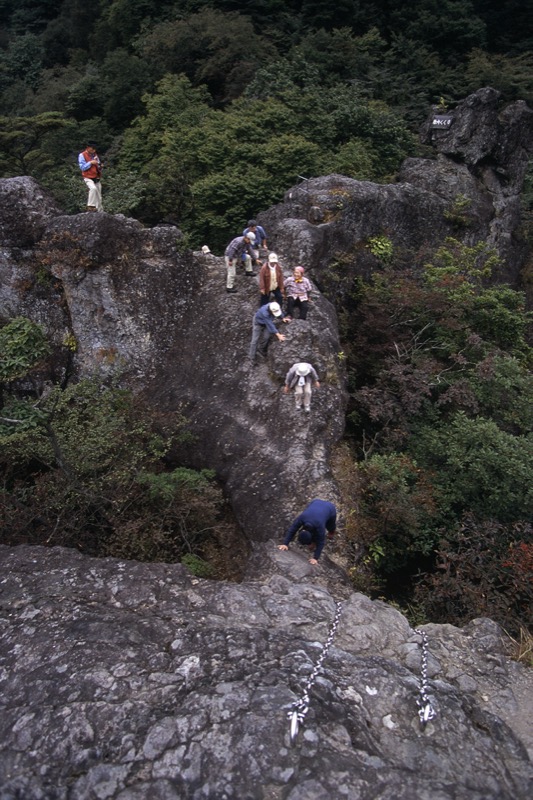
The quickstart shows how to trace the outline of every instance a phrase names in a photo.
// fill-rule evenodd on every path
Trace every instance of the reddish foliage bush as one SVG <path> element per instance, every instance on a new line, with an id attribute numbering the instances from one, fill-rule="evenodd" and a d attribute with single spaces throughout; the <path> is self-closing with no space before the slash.
<path id="1" fill-rule="evenodd" d="M 498 622 L 512 635 L 518 635 L 521 625 L 533 631 L 533 527 L 524 521 L 505 525 L 490 521 L 481 521 L 470 515 L 466 515 L 462 522 L 448 538 L 440 543 L 437 555 L 436 571 L 432 574 L 426 573 L 419 577 L 415 590 L 415 598 L 432 620 L 460 625 L 476 617 L 487 616 Z"/>

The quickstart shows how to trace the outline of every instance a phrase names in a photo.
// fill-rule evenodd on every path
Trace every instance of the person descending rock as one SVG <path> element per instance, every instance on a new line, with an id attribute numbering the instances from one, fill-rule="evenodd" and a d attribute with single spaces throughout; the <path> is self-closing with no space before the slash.
<path id="1" fill-rule="evenodd" d="M 301 409 L 303 400 L 303 407 L 305 412 L 310 412 L 310 407 L 312 391 L 312 386 L 313 382 L 316 389 L 320 387 L 317 373 L 313 366 L 306 362 L 297 362 L 291 367 L 287 373 L 283 390 L 285 393 L 289 393 L 291 389 L 294 389 L 296 409 Z"/>
<path id="2" fill-rule="evenodd" d="M 279 341 L 285 341 L 285 336 L 277 331 L 274 320 L 281 317 L 282 313 L 280 305 L 275 301 L 261 307 L 253 316 L 253 324 L 252 337 L 249 354 L 249 357 L 254 365 L 256 361 L 257 350 L 264 357 L 266 354 L 271 334 L 275 335 Z"/>
<path id="3" fill-rule="evenodd" d="M 300 266 L 296 266 L 293 271 L 293 275 L 285 280 L 285 291 L 287 299 L 287 305 L 286 316 L 292 320 L 294 306 L 299 306 L 300 319 L 305 320 L 307 315 L 310 298 L 309 298 L 312 287 L 310 282 L 304 275 L 304 267 Z"/>
<path id="4" fill-rule="evenodd" d="M 255 260 L 255 253 L 253 249 L 253 245 L 255 241 L 255 235 L 250 231 L 246 235 L 240 236 L 233 239 L 228 245 L 224 253 L 227 270 L 226 292 L 233 293 L 237 291 L 234 287 L 237 263 L 245 254 L 249 257 L 245 261 L 245 274 L 253 277 L 252 260 Z"/>
<path id="5" fill-rule="evenodd" d="M 87 143 L 86 148 L 78 155 L 78 162 L 82 175 L 84 181 L 88 189 L 87 211 L 103 211 L 101 178 L 102 170 L 101 162 L 93 143 Z"/>
<path id="6" fill-rule="evenodd" d="M 259 286 L 261 295 L 260 300 L 260 305 L 266 305 L 270 300 L 273 293 L 274 299 L 282 308 L 283 304 L 284 279 L 281 267 L 278 260 L 278 256 L 272 252 L 268 255 L 268 260 L 263 265 L 259 273 Z"/>
<path id="7" fill-rule="evenodd" d="M 321 554 L 326 540 L 326 532 L 329 539 L 333 537 L 336 531 L 336 506 L 331 502 L 315 498 L 293 522 L 287 531 L 283 544 L 277 546 L 279 550 L 288 551 L 290 543 L 297 533 L 300 544 L 314 548 L 313 557 L 309 559 L 311 564 L 316 565 Z"/>

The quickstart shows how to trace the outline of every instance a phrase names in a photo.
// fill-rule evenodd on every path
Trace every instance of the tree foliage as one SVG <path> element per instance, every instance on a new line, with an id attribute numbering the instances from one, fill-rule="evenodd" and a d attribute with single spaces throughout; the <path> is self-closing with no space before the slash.
<path id="1" fill-rule="evenodd" d="M 186 421 L 180 414 L 158 415 L 144 407 L 119 385 L 105 385 L 96 377 L 62 388 L 56 386 L 43 393 L 41 378 L 29 392 L 31 371 L 40 368 L 51 350 L 43 330 L 25 318 L 16 318 L 0 329 L 0 381 L 4 382 L 0 411 L 0 541 L 5 544 L 23 543 L 71 546 L 90 554 L 153 560 L 177 561 L 185 554 L 211 558 L 221 548 L 228 533 L 224 500 L 212 473 L 178 466 L 166 467 L 163 458 L 173 443 L 186 435 Z M 24 384 L 16 385 L 19 378 L 24 378 Z"/>
<path id="2" fill-rule="evenodd" d="M 482 244 L 471 248 L 449 239 L 421 270 L 396 270 L 394 262 L 374 275 L 372 283 L 358 286 L 354 310 L 346 325 L 348 370 L 355 376 L 349 421 L 360 463 L 356 467 L 361 498 L 354 500 L 356 522 L 352 536 L 361 538 L 382 591 L 398 592 L 399 585 L 424 608 L 426 613 L 444 621 L 446 608 L 452 609 L 451 619 L 469 618 L 473 609 L 490 609 L 499 621 L 516 631 L 521 621 L 516 616 L 531 599 L 531 587 L 522 569 L 532 544 L 529 522 L 533 501 L 532 352 L 527 342 L 532 315 L 525 310 L 524 295 L 505 286 L 489 285 L 486 280 L 499 263 Z M 482 548 L 463 536 L 466 525 L 484 537 L 503 536 L 496 552 L 479 560 L 483 567 L 466 567 L 469 554 Z M 415 595 L 411 579 L 421 568 L 425 574 L 417 579 Z M 514 588 L 519 587 L 520 599 L 508 605 Z M 460 576 L 467 573 L 464 587 Z"/>
<path id="3" fill-rule="evenodd" d="M 314 175 L 334 170 L 360 179 L 391 180 L 403 158 L 417 150 L 413 134 L 431 103 L 444 96 L 449 104 L 483 84 L 494 85 L 507 100 L 531 98 L 531 28 L 526 8 L 512 0 L 513 14 L 503 14 L 496 2 L 480 3 L 476 0 L 419 0 L 407 5 L 396 0 L 344 0 L 332 8 L 314 0 L 265 0 L 252 4 L 231 0 L 106 0 L 94 7 L 77 0 L 41 0 L 37 2 L 4 0 L 0 10 L 4 33 L 0 42 L 0 93 L 2 107 L 19 142 L 7 141 L 8 156 L 0 161 L 1 176 L 25 173 L 46 184 L 70 212 L 79 208 L 65 169 L 76 170 L 74 160 L 88 123 L 106 161 L 106 193 L 113 183 L 112 210 L 131 214 L 148 223 L 171 219 L 195 241 L 220 246 L 239 229 L 243 219 L 264 203 L 275 203 L 297 175 Z M 205 124 L 194 114 L 191 104 L 163 119 L 155 114 L 155 105 L 186 77 L 190 92 L 199 92 Z M 52 165 L 47 150 L 50 138 L 41 131 L 45 115 L 58 113 L 70 136 L 61 156 Z M 244 189 L 241 181 L 224 213 L 209 207 L 209 196 L 218 207 L 220 194 L 230 193 L 220 178 L 233 179 L 243 160 L 256 169 Z M 285 136 L 279 171 L 271 158 L 275 136 Z M 143 184 L 129 196 L 119 187 Z M 38 132 L 29 149 L 27 143 L 29 127 Z M 149 159 L 134 158 L 136 148 Z M 279 116 L 276 121 L 269 112 L 276 107 Z M 151 140 L 145 148 L 143 128 Z"/>

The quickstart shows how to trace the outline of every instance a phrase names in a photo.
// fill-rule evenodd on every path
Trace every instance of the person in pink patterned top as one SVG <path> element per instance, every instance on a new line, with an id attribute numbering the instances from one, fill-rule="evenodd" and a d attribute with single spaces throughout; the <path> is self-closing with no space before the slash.
<path id="1" fill-rule="evenodd" d="M 285 292 L 287 299 L 286 317 L 288 321 L 292 320 L 294 307 L 299 306 L 300 319 L 306 320 L 310 299 L 310 294 L 312 287 L 310 282 L 304 275 L 304 267 L 300 266 L 296 266 L 293 271 L 293 275 L 285 280 Z"/>

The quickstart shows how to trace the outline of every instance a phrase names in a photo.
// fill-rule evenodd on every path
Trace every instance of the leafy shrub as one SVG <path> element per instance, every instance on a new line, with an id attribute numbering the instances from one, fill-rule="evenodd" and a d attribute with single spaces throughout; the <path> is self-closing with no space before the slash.
<path id="1" fill-rule="evenodd" d="M 437 541 L 431 523 L 436 513 L 436 493 L 427 475 L 407 455 L 393 453 L 384 455 L 375 454 L 358 466 L 360 485 L 360 500 L 355 522 L 358 539 L 364 543 L 369 558 L 381 574 L 389 574 L 404 567 L 416 558 L 430 554 Z"/>
<path id="2" fill-rule="evenodd" d="M 481 417 L 470 419 L 462 412 L 458 412 L 443 424 L 415 426 L 408 447 L 409 453 L 427 470 L 433 472 L 435 485 L 439 491 L 441 512 L 443 519 L 449 518 L 450 512 L 460 516 L 463 511 L 471 511 L 482 519 L 490 518 L 504 522 L 512 522 L 526 517 L 533 506 L 533 436 L 514 436 L 500 429 L 494 421 Z"/>
<path id="3" fill-rule="evenodd" d="M 204 578 L 208 578 L 212 576 L 213 572 L 213 567 L 203 559 L 193 554 L 185 554 L 181 559 L 181 563 L 185 565 L 193 575 Z"/>
<path id="4" fill-rule="evenodd" d="M 416 582 L 414 595 L 432 621 L 461 625 L 477 616 L 487 616 L 497 621 L 512 635 L 518 635 L 523 625 L 533 631 L 533 528 L 527 522 L 518 522 L 507 525 L 479 519 L 469 513 L 439 544 L 435 571 L 421 575 Z"/>
<path id="5" fill-rule="evenodd" d="M 198 472 L 181 467 L 168 472 L 162 460 L 174 440 L 184 435 L 185 420 L 178 414 L 157 415 L 145 408 L 126 391 L 117 386 L 105 386 L 95 378 L 70 386 L 64 391 L 56 387 L 40 403 L 37 417 L 30 401 L 11 398 L 11 411 L 26 423 L 18 425 L 5 421 L 0 430 L 0 473 L 4 479 L 0 495 L 0 541 L 11 544 L 26 543 L 75 547 L 85 553 L 143 560 L 179 561 L 184 554 L 215 557 L 220 538 L 228 539 L 228 523 L 224 499 L 212 473 L 205 471 Z"/>
<path id="6" fill-rule="evenodd" d="M 395 269 L 395 258 L 352 296 L 356 312 L 344 318 L 343 347 L 352 384 L 348 429 L 354 453 L 351 469 L 356 473 L 362 491 L 349 520 L 352 531 L 345 551 L 355 577 L 370 587 L 369 569 L 381 591 L 433 613 L 433 606 L 412 593 L 414 576 L 422 568 L 426 576 L 424 586 L 443 584 L 445 571 L 434 571 L 437 556 L 440 564 L 461 552 L 453 536 L 467 514 L 481 529 L 512 530 L 528 518 L 533 502 L 532 376 L 529 367 L 532 359 L 527 337 L 532 316 L 526 312 L 523 294 L 504 286 L 487 286 L 487 280 L 499 262 L 483 243 L 471 248 L 450 238 L 420 269 Z M 508 546 L 513 548 L 513 560 L 507 550 L 499 551 L 503 574 L 517 573 L 516 558 L 525 553 L 517 538 L 509 535 Z M 469 616 L 466 587 L 463 599 L 454 606 L 454 620 Z M 495 582 L 485 584 L 488 605 L 500 603 Z M 509 617 L 522 613 L 520 604 L 511 607 Z M 453 592 L 460 593 L 460 572 L 455 580 Z M 452 543 L 448 549 L 439 546 L 444 537 Z M 443 603 L 440 621 L 447 619 Z M 514 616 L 515 631 L 521 620 Z"/>
<path id="7" fill-rule="evenodd" d="M 0 329 L 0 381 L 9 382 L 21 377 L 45 358 L 51 351 L 47 338 L 40 326 L 23 317 L 17 317 Z"/>
<path id="8" fill-rule="evenodd" d="M 389 264 L 393 258 L 394 250 L 392 241 L 386 235 L 378 235 L 368 239 L 368 247 L 371 253 L 383 264 Z"/>
<path id="9" fill-rule="evenodd" d="M 444 210 L 444 215 L 445 219 L 457 228 L 468 227 L 471 223 L 471 217 L 469 217 L 468 212 L 472 203 L 471 199 L 460 193 L 455 199 L 448 209 Z"/>

